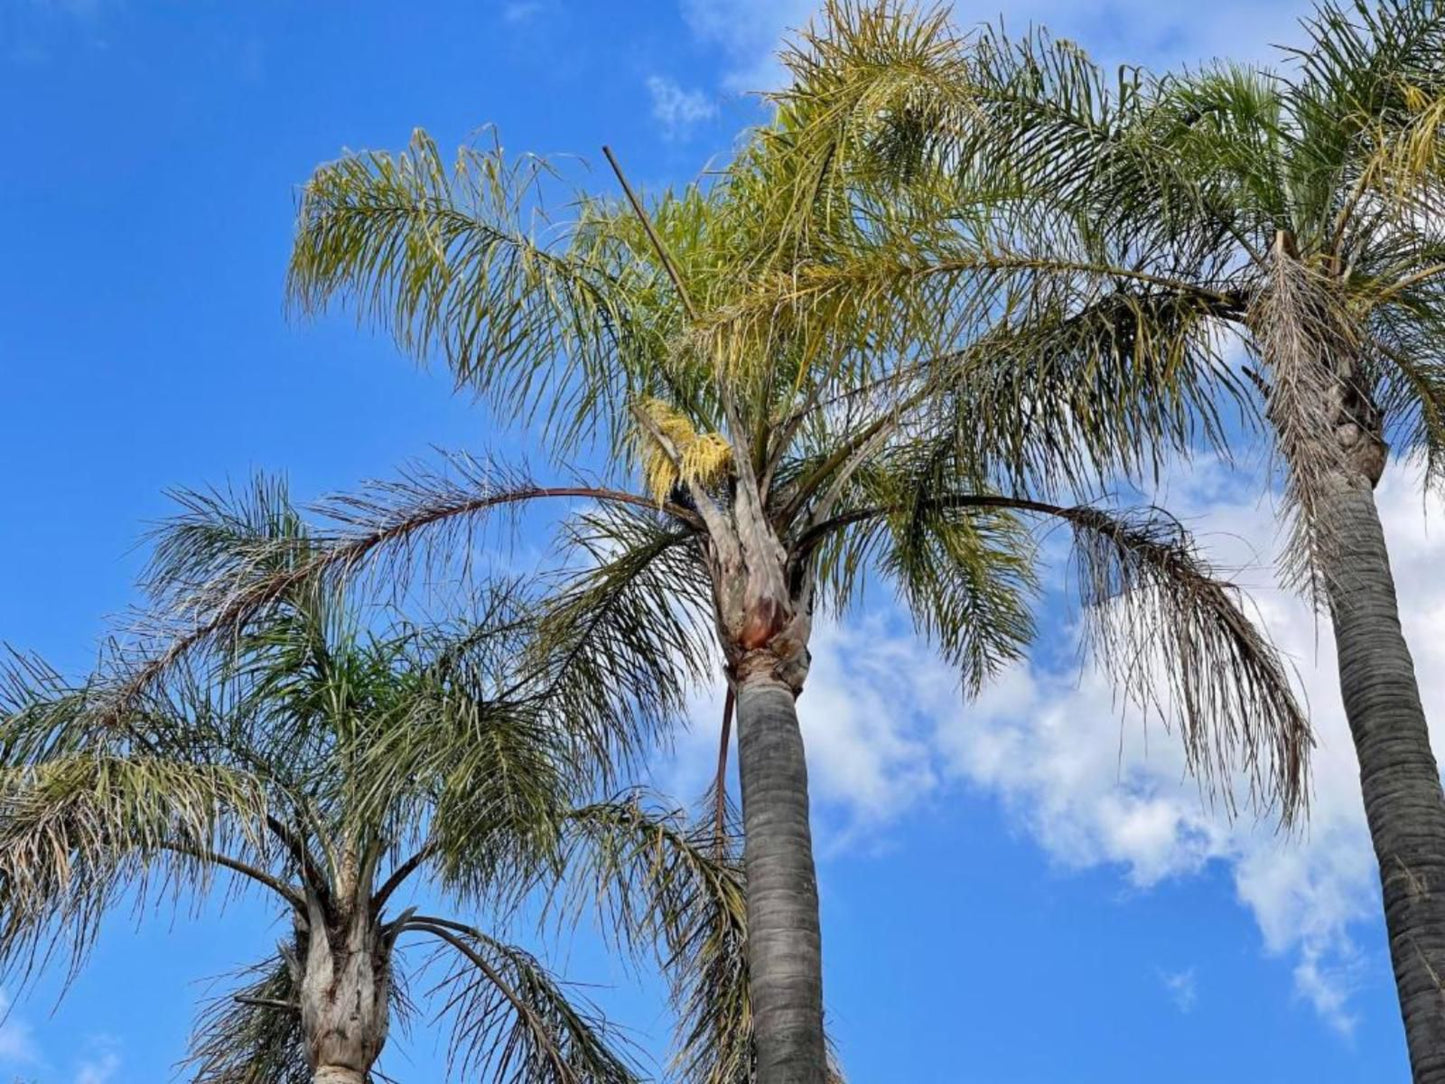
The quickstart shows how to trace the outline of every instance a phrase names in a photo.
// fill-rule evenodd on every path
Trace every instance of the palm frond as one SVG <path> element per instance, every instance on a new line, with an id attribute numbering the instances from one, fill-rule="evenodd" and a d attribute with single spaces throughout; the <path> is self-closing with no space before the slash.
<path id="1" fill-rule="evenodd" d="M 138 755 L 126 757 L 83 753 L 61 754 L 40 763 L 4 768 L 0 779 L 0 965 L 24 979 L 57 952 L 68 953 L 72 974 L 88 956 L 106 912 L 128 890 L 143 900 L 195 898 L 207 889 L 217 869 L 228 868 L 284 894 L 289 890 L 266 870 L 269 843 L 262 833 L 268 805 L 261 782 L 235 770 Z"/>
<path id="2" fill-rule="evenodd" d="M 447 1002 L 442 1012 L 453 1018 L 449 1055 L 456 1072 L 502 1082 L 552 1081 L 558 1084 L 633 1084 L 639 1079 L 633 1058 L 616 1030 L 588 1000 L 568 991 L 529 952 L 496 940 L 477 929 L 444 919 L 418 916 L 406 920 L 405 930 L 441 941 L 448 947 L 439 958 L 450 960 L 436 990 L 446 992 Z"/>
<path id="3" fill-rule="evenodd" d="M 188 1056 L 182 1067 L 191 1074 L 193 1084 L 310 1084 L 312 1077 L 292 971 L 284 959 L 279 956 L 240 971 L 241 985 L 210 1000 L 199 1014 L 191 1036 Z"/>
<path id="4" fill-rule="evenodd" d="M 242 541 L 236 561 L 209 560 L 221 571 L 209 577 L 186 573 L 167 582 L 186 585 L 172 596 L 165 611 L 149 613 L 133 625 L 127 649 L 114 661 L 113 672 L 95 695 L 93 708 L 102 721 L 119 722 L 148 693 L 192 659 L 229 645 L 247 628 L 272 616 L 292 603 L 298 592 L 325 598 L 369 572 L 399 594 L 420 566 L 439 574 L 445 567 L 468 569 L 472 540 L 499 514 L 539 500 L 591 500 L 653 508 L 648 497 L 590 485 L 542 486 L 493 462 L 453 455 L 441 470 L 416 465 L 393 481 L 376 483 L 359 493 L 336 497 L 315 509 L 330 523 L 327 530 L 313 530 L 300 551 L 295 540 L 284 536 L 269 542 Z M 694 512 L 669 503 L 664 510 L 685 522 L 697 523 Z"/>
<path id="5" fill-rule="evenodd" d="M 418 129 L 407 151 L 353 153 L 318 169 L 303 189 L 289 279 L 289 294 L 302 311 L 316 314 L 337 298 L 349 302 L 361 317 L 388 330 L 403 349 L 419 357 L 439 351 L 459 381 L 492 400 L 506 417 L 543 417 L 558 455 L 591 437 L 599 417 L 624 426 L 626 379 L 618 355 L 628 350 L 631 320 L 626 299 L 606 268 L 561 245 L 546 216 L 543 190 L 553 167 L 535 156 L 510 161 L 500 146 L 462 148 L 451 168 L 430 136 Z"/>
<path id="6" fill-rule="evenodd" d="M 746 957 L 746 908 L 739 839 L 731 830 L 719 839 L 714 823 L 691 824 L 683 814 L 662 812 L 635 794 L 578 808 L 569 819 L 569 883 L 572 887 L 571 909 L 586 903 L 598 907 L 601 927 L 627 951 L 654 948 L 668 978 L 678 1019 L 672 1063 L 677 1080 L 690 1084 L 742 1084 L 752 1078 L 752 1025 Z"/>
<path id="7" fill-rule="evenodd" d="M 539 687 L 548 690 L 547 709 L 559 719 L 583 718 L 589 710 L 621 724 L 620 712 L 631 716 L 636 732 L 657 735 L 685 709 L 687 693 L 713 664 L 711 585 L 693 532 L 670 525 L 652 513 L 633 508 L 600 508 L 577 514 L 562 525 L 561 550 L 565 567 L 554 576 L 540 609 L 534 658 L 539 661 Z"/>
<path id="8" fill-rule="evenodd" d="M 1242 611 L 1239 590 L 1220 580 L 1196 552 L 1179 522 L 1156 510 L 1121 516 L 1082 506 L 1062 514 L 1074 529 L 1077 577 L 1086 625 L 1085 647 L 1096 654 L 1126 696 L 1147 711 L 1156 711 L 1167 725 L 1177 725 L 1189 768 L 1210 796 L 1220 796 L 1233 811 L 1233 773 L 1241 772 L 1256 808 L 1274 808 L 1287 826 L 1305 809 L 1308 800 L 1307 763 L 1313 740 L 1307 718 L 1295 699 L 1285 667 L 1272 645 Z"/>
<path id="9" fill-rule="evenodd" d="M 1327 278 L 1277 246 L 1267 284 L 1256 295 L 1248 318 L 1254 330 L 1254 344 L 1269 378 L 1268 414 L 1275 431 L 1285 478 L 1285 501 L 1291 524 L 1290 543 L 1284 552 L 1283 571 L 1288 581 L 1315 593 L 1339 543 L 1326 514 L 1329 489 L 1346 483 L 1354 473 L 1351 458 L 1356 451 L 1342 440 L 1345 425 L 1366 421 L 1363 417 L 1349 417 L 1352 390 L 1363 405 L 1373 403 L 1372 389 L 1357 387 L 1362 374 L 1357 363 L 1364 349 L 1355 326 L 1343 310 L 1343 303 Z M 1356 439 L 1362 447 L 1376 437 L 1371 427 L 1360 426 Z"/>
<path id="10" fill-rule="evenodd" d="M 853 530 L 863 536 L 843 543 L 844 553 L 828 559 L 861 566 L 868 559 L 893 582 L 918 631 L 925 635 L 957 669 L 966 692 L 976 694 L 993 674 L 1020 658 L 1035 634 L 1029 606 L 1037 586 L 1033 571 L 1034 549 L 1029 533 L 1013 513 L 1002 508 L 958 507 L 936 501 L 934 495 L 956 487 L 970 470 L 956 448 L 942 442 L 919 441 L 892 449 L 860 478 L 859 496 L 889 510 L 879 521 L 880 535 L 867 520 Z"/>

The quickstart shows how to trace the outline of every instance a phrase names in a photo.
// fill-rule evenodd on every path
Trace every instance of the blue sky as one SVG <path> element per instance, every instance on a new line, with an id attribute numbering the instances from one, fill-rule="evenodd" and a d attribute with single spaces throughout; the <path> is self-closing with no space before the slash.
<path id="1" fill-rule="evenodd" d="M 493 122 L 509 148 L 578 153 L 595 162 L 605 141 L 644 184 L 688 180 L 760 114 L 738 91 L 770 83 L 778 33 L 810 11 L 800 0 L 655 0 L 627 5 L 558 0 L 349 4 L 0 0 L 0 362 L 6 407 L 0 433 L 0 638 L 77 669 L 89 661 L 106 619 L 130 601 L 140 530 L 167 511 L 164 489 L 243 478 L 256 468 L 285 470 L 303 498 L 354 486 L 436 446 L 527 452 L 526 435 L 502 435 L 437 372 L 421 372 L 344 318 L 300 327 L 284 319 L 281 293 L 297 183 L 344 147 L 400 148 L 419 125 L 448 145 Z M 1165 496 L 1254 587 L 1261 612 L 1298 665 L 1320 729 L 1313 824 L 1300 839 L 1279 840 L 1266 825 L 1230 823 L 1200 806 L 1167 735 L 1121 719 L 1099 679 L 1072 669 L 1070 615 L 1060 603 L 1044 624 L 1058 629 L 1039 654 L 969 706 L 882 597 L 852 627 L 819 629 L 815 669 L 802 705 L 814 777 L 830 1020 L 852 1080 L 1020 1084 L 1045 1081 L 1346 1082 L 1405 1079 L 1403 1044 L 1374 904 L 1374 874 L 1330 666 L 1309 613 L 1268 586 L 1272 509 L 1252 495 L 1257 480 L 1202 461 L 1170 478 Z M 57 1007 L 54 980 L 18 994 L 0 1034 L 0 1074 L 52 1084 L 145 1084 L 166 1079 L 183 1050 L 198 981 L 264 952 L 277 930 L 262 908 L 240 902 L 221 914 L 117 916 L 94 958 Z M 1038 19 L 1108 59 L 1164 64 L 1217 55 L 1268 56 L 1268 42 L 1296 39 L 1297 3 L 1029 2 L 1006 9 L 1012 27 Z M 1444 554 L 1403 471 L 1381 493 L 1429 707 L 1445 704 L 1444 590 L 1432 573 Z M 572 977 L 619 986 L 602 998 L 635 1028 L 657 1032 L 661 1009 L 581 937 L 569 960 Z M 718 714 L 714 698 L 699 695 L 696 727 L 654 773 L 685 798 L 701 790 Z M 440 1080 L 437 1052 L 424 1027 L 384 1063 L 406 1084 Z M 959 6 L 960 22 L 993 18 L 995 6 Z"/>

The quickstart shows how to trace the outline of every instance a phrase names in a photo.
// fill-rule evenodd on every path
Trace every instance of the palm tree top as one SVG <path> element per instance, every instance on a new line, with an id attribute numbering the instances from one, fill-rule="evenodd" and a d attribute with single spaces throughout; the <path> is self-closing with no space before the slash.
<path id="1" fill-rule="evenodd" d="M 634 956 L 657 946 L 679 996 L 679 1058 L 701 1065 L 700 1048 L 748 1050 L 746 1021 L 725 1015 L 719 976 L 698 985 L 710 968 L 735 968 L 745 924 L 729 911 L 742 892 L 734 847 L 634 793 L 609 796 L 613 754 L 637 737 L 631 706 L 607 701 L 587 651 L 540 655 L 535 612 L 518 584 L 493 583 L 474 593 L 465 619 L 437 626 L 377 619 L 316 584 L 300 585 L 217 654 L 189 657 L 119 718 L 93 710 L 106 681 L 72 685 L 39 661 L 15 655 L 5 669 L 0 719 L 0 898 L 0 969 L 22 982 L 62 959 L 72 977 L 85 962 L 106 918 L 124 898 L 179 905 L 217 894 L 217 875 L 281 908 L 297 931 L 200 1015 L 188 1067 L 198 1082 L 305 1081 L 319 1058 L 306 1017 L 316 931 L 370 938 L 381 958 L 377 981 L 392 1017 L 404 1022 L 415 1009 L 407 989 L 422 980 L 452 1028 L 450 1059 L 458 1073 L 567 1082 L 635 1080 L 640 1070 L 632 1044 L 583 996 L 505 936 L 524 901 L 541 902 L 563 929 L 597 906 L 621 948 Z M 314 542 L 279 486 L 264 479 L 232 500 L 192 493 L 185 513 L 158 536 L 149 582 L 162 596 L 195 573 L 258 557 L 300 559 Z M 392 953 L 398 940 L 431 943 L 422 962 Z M 413 902 L 438 899 L 450 914 L 421 914 Z M 732 940 L 708 940 L 707 929 L 732 921 Z"/>

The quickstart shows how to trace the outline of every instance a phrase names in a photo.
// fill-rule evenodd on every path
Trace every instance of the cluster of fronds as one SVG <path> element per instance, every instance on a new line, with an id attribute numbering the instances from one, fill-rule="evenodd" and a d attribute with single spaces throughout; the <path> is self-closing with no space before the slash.
<path id="1" fill-rule="evenodd" d="M 194 1084 L 310 1084 L 312 1077 L 291 970 L 280 956 L 240 971 L 241 985 L 207 1002 L 196 1020 L 186 1066 L 194 1071 Z"/>
<path id="2" fill-rule="evenodd" d="M 577 887 L 571 906 L 599 905 L 600 926 L 621 946 L 658 945 L 680 1023 L 672 1062 L 677 1079 L 688 1084 L 742 1084 L 750 1079 L 752 1019 L 747 986 L 745 894 L 739 840 L 727 830 L 720 837 L 715 824 L 693 825 L 679 814 L 659 814 L 648 809 L 637 794 L 579 809 L 572 819 L 570 860 Z"/>
<path id="3" fill-rule="evenodd" d="M 0 970 L 23 981 L 57 954 L 68 954 L 72 972 L 84 962 L 107 914 L 120 899 L 199 906 L 222 873 L 235 891 L 257 892 L 305 924 L 344 910 L 354 896 L 380 918 L 415 877 L 427 880 L 451 902 L 506 918 L 529 893 L 551 894 L 575 849 L 567 836 L 576 801 L 610 777 L 617 757 L 680 707 L 684 675 L 659 644 L 626 636 L 631 607 L 662 604 L 658 586 L 620 593 L 584 615 L 569 610 L 587 591 L 580 583 L 546 611 L 515 584 L 495 580 L 472 593 L 470 610 L 450 624 L 361 623 L 334 582 L 321 591 L 312 571 L 338 541 L 309 533 L 279 487 L 263 480 L 247 493 L 189 497 L 181 517 L 161 535 L 149 580 L 158 597 L 201 599 L 211 588 L 228 597 L 267 566 L 281 582 L 267 587 L 271 600 L 212 644 L 117 699 L 108 681 L 74 687 L 36 660 L 16 657 L 4 670 L 0 741 Z M 382 942 L 420 938 L 438 945 L 440 1014 L 452 1022 L 454 1064 L 505 1079 L 632 1081 L 638 1070 L 616 1030 L 528 952 L 470 925 L 405 909 L 388 922 Z M 209 1007 L 198 1024 L 190 1064 L 202 1082 L 273 1084 L 308 1074 L 295 1007 L 295 975 L 277 965 Z M 637 501 L 635 527 L 656 523 L 647 500 Z M 395 991 L 405 979 L 398 956 Z"/>
<path id="4" fill-rule="evenodd" d="M 460 1074 L 498 1081 L 585 1081 L 600 1084 L 636 1084 L 639 1073 L 616 1031 L 594 1005 L 556 980 L 532 954 L 463 924 L 421 916 L 410 920 L 409 928 L 431 935 L 445 944 L 432 962 L 446 969 L 435 989 L 446 992 L 446 1007 L 453 1019 L 450 1060 Z"/>

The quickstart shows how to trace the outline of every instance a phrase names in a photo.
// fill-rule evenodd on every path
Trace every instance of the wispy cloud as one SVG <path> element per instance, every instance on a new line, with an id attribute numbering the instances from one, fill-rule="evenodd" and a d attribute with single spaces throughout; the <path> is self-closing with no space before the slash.
<path id="1" fill-rule="evenodd" d="M 80 1064 L 74 1080 L 74 1084 L 110 1084 L 118 1071 L 121 1063 L 120 1056 L 112 1051 L 106 1051 L 84 1061 Z"/>
<path id="2" fill-rule="evenodd" d="M 652 101 L 652 114 L 661 126 L 665 137 L 669 139 L 682 139 L 687 137 L 698 124 L 711 119 L 717 115 L 717 104 L 704 92 L 697 90 L 685 90 L 674 81 L 665 77 L 655 75 L 648 78 L 646 84 Z"/>
<path id="3" fill-rule="evenodd" d="M 1181 1013 L 1188 1014 L 1196 1006 L 1198 993 L 1195 969 L 1191 967 L 1177 972 L 1160 971 L 1160 979 L 1170 999 Z"/>
<path id="4" fill-rule="evenodd" d="M 0 988 L 0 1063 L 27 1065 L 39 1062 L 39 1054 L 31 1026 L 23 1019 L 12 1013 L 12 1001 L 4 990 Z"/>
<path id="5" fill-rule="evenodd" d="M 681 12 L 696 40 L 719 49 L 726 63 L 721 89 L 735 93 L 772 89 L 780 83 L 783 70 L 776 57 L 778 46 L 785 32 L 805 25 L 821 5 L 817 0 L 681 0 Z"/>
<path id="6" fill-rule="evenodd" d="M 58 1079 L 58 1071 L 54 1068 L 53 1061 L 41 1047 L 29 1022 L 13 1010 L 13 1003 L 5 991 L 0 988 L 0 1066 L 18 1069 L 26 1075 L 35 1070 L 45 1070 L 47 1079 Z M 95 1034 L 70 1049 L 71 1057 L 78 1047 L 79 1056 L 73 1063 L 73 1074 L 66 1077 L 73 1084 L 112 1084 L 122 1064 L 118 1043 L 111 1035 Z"/>
<path id="7" fill-rule="evenodd" d="M 511 24 L 518 24 L 531 21 L 542 13 L 545 7 L 543 0 L 512 0 L 502 7 L 502 18 L 504 22 Z"/>

